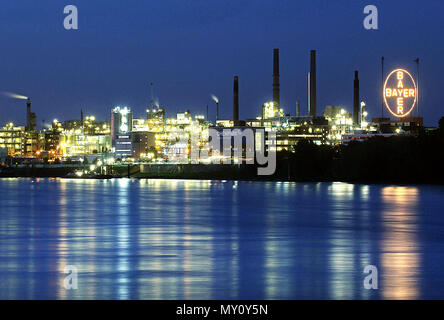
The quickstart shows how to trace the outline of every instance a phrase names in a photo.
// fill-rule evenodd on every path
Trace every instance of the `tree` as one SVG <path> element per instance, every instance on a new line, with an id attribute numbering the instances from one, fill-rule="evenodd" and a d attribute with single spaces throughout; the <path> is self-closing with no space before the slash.
<path id="1" fill-rule="evenodd" d="M 439 127 L 440 131 L 443 131 L 444 129 L 444 117 L 441 117 L 439 121 Z"/>
<path id="2" fill-rule="evenodd" d="M 444 138 L 444 117 L 441 117 L 440 121 L 439 119 L 439 134 L 441 138 Z"/>

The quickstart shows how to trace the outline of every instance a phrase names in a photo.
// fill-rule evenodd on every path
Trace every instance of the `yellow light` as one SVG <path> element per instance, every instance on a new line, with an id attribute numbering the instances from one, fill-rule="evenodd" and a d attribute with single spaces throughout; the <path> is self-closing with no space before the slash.
<path id="1" fill-rule="evenodd" d="M 387 77 L 384 86 L 383 90 L 384 94 L 383 95 L 386 107 L 391 114 L 396 117 L 405 117 L 409 115 L 413 110 L 416 104 L 417 100 L 417 86 L 415 81 L 411 74 L 407 70 L 401 69 L 396 69 L 391 72 Z M 387 88 L 388 82 L 394 74 L 396 74 L 397 86 L 399 88 Z M 403 82 L 405 74 L 407 74 L 413 84 L 414 88 L 404 88 L 404 82 Z M 396 97 L 396 113 L 392 110 L 393 106 L 390 105 L 387 98 Z M 410 98 L 414 98 L 413 102 L 410 108 L 405 113 L 405 100 Z"/>

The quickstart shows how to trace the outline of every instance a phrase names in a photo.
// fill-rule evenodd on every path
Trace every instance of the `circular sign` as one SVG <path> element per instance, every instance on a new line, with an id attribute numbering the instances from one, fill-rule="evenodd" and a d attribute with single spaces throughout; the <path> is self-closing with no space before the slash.
<path id="1" fill-rule="evenodd" d="M 398 117 L 407 117 L 413 110 L 417 101 L 417 87 L 414 79 L 408 71 L 403 69 L 396 69 L 391 72 L 386 79 L 383 90 L 384 90 L 383 94 L 386 107 L 393 116 Z"/>

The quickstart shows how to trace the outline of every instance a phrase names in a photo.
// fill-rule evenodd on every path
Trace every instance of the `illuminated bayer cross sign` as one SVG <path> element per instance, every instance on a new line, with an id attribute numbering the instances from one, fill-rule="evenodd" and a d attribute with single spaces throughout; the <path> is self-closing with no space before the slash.
<path id="1" fill-rule="evenodd" d="M 389 74 L 384 85 L 384 99 L 386 106 L 390 113 L 396 117 L 407 117 L 413 110 L 417 101 L 417 87 L 414 79 L 408 71 L 403 69 L 396 69 Z"/>

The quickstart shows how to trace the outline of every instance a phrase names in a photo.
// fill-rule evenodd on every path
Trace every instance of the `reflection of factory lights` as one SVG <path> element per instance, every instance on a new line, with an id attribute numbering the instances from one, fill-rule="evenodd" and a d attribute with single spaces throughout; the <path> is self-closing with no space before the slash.
<path id="1" fill-rule="evenodd" d="M 419 192 L 417 188 L 411 187 L 384 187 L 381 192 L 383 203 L 382 217 L 384 232 L 381 245 L 381 256 L 380 258 L 384 272 L 381 279 L 383 284 L 382 298 L 391 300 L 396 299 L 404 300 L 417 299 L 420 291 L 420 282 L 419 271 L 421 267 L 421 257 L 418 253 L 420 247 L 418 239 L 418 218 L 417 211 Z"/>

